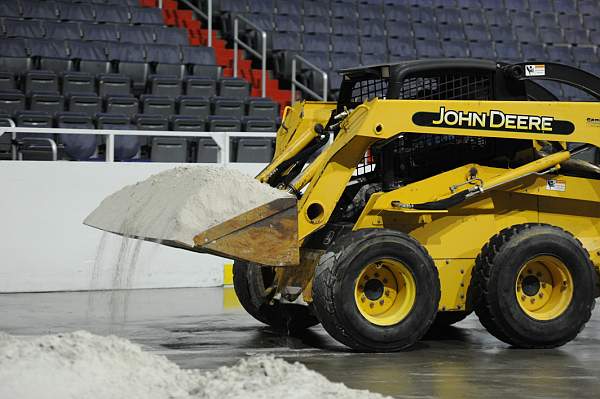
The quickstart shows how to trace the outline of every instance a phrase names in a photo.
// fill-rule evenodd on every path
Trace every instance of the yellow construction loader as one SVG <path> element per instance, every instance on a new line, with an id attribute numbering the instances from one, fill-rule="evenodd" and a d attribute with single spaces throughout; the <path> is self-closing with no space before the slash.
<path id="1" fill-rule="evenodd" d="M 552 63 L 499 64 L 491 61 L 454 59 L 411 61 L 345 70 L 337 102 L 300 102 L 286 109 L 277 137 L 274 159 L 255 179 L 295 195 L 263 205 L 194 236 L 194 247 L 167 241 L 163 244 L 234 258 L 234 288 L 244 308 L 259 321 L 284 330 L 299 330 L 321 323 L 333 338 L 358 351 L 397 351 L 412 346 L 430 329 L 451 325 L 475 311 L 487 331 L 512 346 L 527 348 L 557 347 L 575 338 L 587 322 L 600 292 L 600 171 L 598 155 L 600 139 L 600 79 L 579 69 Z M 591 101 L 558 101 L 556 91 L 560 84 L 572 86 Z"/>

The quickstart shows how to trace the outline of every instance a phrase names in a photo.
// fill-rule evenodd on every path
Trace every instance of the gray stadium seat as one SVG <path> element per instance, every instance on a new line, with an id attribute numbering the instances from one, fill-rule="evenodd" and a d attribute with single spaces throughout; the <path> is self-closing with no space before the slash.
<path id="1" fill-rule="evenodd" d="M 118 64 L 118 72 L 131 78 L 133 89 L 139 91 L 143 91 L 148 74 L 148 65 L 145 61 L 145 51 L 143 46 L 139 46 L 127 43 L 107 43 L 107 49 L 108 59 L 113 62 Z"/>
<path id="2" fill-rule="evenodd" d="M 67 49 L 63 41 L 59 40 L 33 39 L 27 39 L 26 44 L 29 51 L 29 54 L 37 68 L 43 70 L 52 71 L 58 74 L 71 70 L 72 62 L 68 57 Z"/>
<path id="3" fill-rule="evenodd" d="M 32 93 L 29 97 L 29 109 L 33 111 L 37 111 L 46 112 L 52 115 L 64 111 L 64 97 L 58 94 L 38 93 Z"/>
<path id="4" fill-rule="evenodd" d="M 134 120 L 138 130 L 169 131 L 169 121 L 166 117 L 159 115 L 153 115 L 137 114 Z"/>
<path id="5" fill-rule="evenodd" d="M 189 44 L 188 38 L 188 34 L 187 30 L 183 28 L 169 27 L 162 27 L 154 29 L 156 39 L 156 43 L 160 44 L 173 45 L 184 45 L 184 46 Z"/>
<path id="6" fill-rule="evenodd" d="M 248 83 L 244 80 L 237 78 L 222 78 L 219 82 L 219 96 L 223 97 L 227 97 L 243 99 L 245 100 L 250 94 L 250 88 Z"/>
<path id="7" fill-rule="evenodd" d="M 263 98 L 250 98 L 247 102 L 247 115 L 251 117 L 258 118 L 265 118 L 274 120 L 278 117 L 279 113 L 278 104 L 273 101 L 269 99 Z"/>
<path id="8" fill-rule="evenodd" d="M 243 130 L 247 132 L 274 132 L 277 130 L 275 121 L 273 119 L 257 117 L 244 117 L 242 120 Z"/>
<path id="9" fill-rule="evenodd" d="M 56 3 L 53 1 L 22 1 L 21 4 L 22 10 L 22 14 L 23 18 L 32 19 L 56 19 L 58 15 L 58 11 Z"/>
<path id="10" fill-rule="evenodd" d="M 21 18 L 21 8 L 19 3 L 15 1 L 4 1 L 0 2 L 0 16 L 7 17 Z"/>
<path id="11" fill-rule="evenodd" d="M 216 64 L 214 49 L 208 47 L 188 46 L 181 46 L 182 56 L 183 63 L 188 66 L 189 74 L 213 79 L 217 79 L 219 74 L 219 68 Z"/>
<path id="12" fill-rule="evenodd" d="M 19 155 L 24 160 L 52 160 L 52 146 L 50 140 L 56 145 L 55 136 L 52 134 L 37 134 L 17 133 L 18 151 Z M 16 114 L 16 126 L 21 127 L 48 128 L 53 127 L 53 118 L 49 113 L 34 111 L 21 111 Z"/>
<path id="13" fill-rule="evenodd" d="M 102 102 L 101 98 L 92 93 L 87 94 L 73 94 L 68 97 L 68 111 L 78 113 L 83 113 L 90 116 L 94 116 L 102 111 Z"/>
<path id="14" fill-rule="evenodd" d="M 121 96 L 129 96 L 131 93 L 131 80 L 128 76 L 117 74 L 103 74 L 98 76 L 98 93 L 100 97 L 120 95 Z"/>
<path id="15" fill-rule="evenodd" d="M 124 96 L 110 96 L 106 98 L 106 114 L 115 114 L 126 115 L 131 118 L 138 113 L 139 109 L 138 99 L 134 97 Z"/>
<path id="16" fill-rule="evenodd" d="M 60 19 L 64 21 L 80 21 L 91 22 L 95 21 L 93 10 L 90 4 L 80 3 L 67 3 L 59 2 L 58 5 Z"/>
<path id="17" fill-rule="evenodd" d="M 182 90 L 182 82 L 177 76 L 163 75 L 151 75 L 148 79 L 148 86 L 146 91 L 154 95 L 173 97 L 176 97 L 180 95 Z"/>
<path id="18" fill-rule="evenodd" d="M 10 72 L 4 72 L 0 71 L 0 92 L 9 91 L 13 91 L 17 89 L 16 83 L 15 74 L 14 74 Z"/>
<path id="19" fill-rule="evenodd" d="M 13 73 L 19 75 L 28 70 L 31 69 L 31 60 L 28 55 L 26 45 L 25 39 L 19 38 L 0 39 L 0 70 Z"/>
<path id="20" fill-rule="evenodd" d="M 119 41 L 119 33 L 116 25 L 112 24 L 81 24 L 81 31 L 83 35 L 83 39 L 87 41 Z"/>
<path id="21" fill-rule="evenodd" d="M 108 5 L 100 4 L 96 4 L 93 6 L 96 22 L 127 24 L 129 21 L 129 11 L 128 7 L 119 6 L 115 4 Z"/>
<path id="22" fill-rule="evenodd" d="M 149 115 L 160 115 L 168 117 L 169 116 L 175 114 L 175 102 L 173 98 L 168 97 L 164 96 L 146 95 L 142 95 L 140 98 L 141 107 L 144 114 Z"/>
<path id="23" fill-rule="evenodd" d="M 9 37 L 34 38 L 44 38 L 44 30 L 40 21 L 28 20 L 23 20 L 5 19 L 2 25 L 6 36 Z"/>
<path id="24" fill-rule="evenodd" d="M 124 161 L 131 160 L 139 154 L 141 148 L 139 136 L 132 136 L 116 135 L 114 143 L 114 158 L 118 161 Z M 98 129 L 121 130 L 135 130 L 136 126 L 131 124 L 130 118 L 125 115 L 99 114 L 96 119 Z"/>
<path id="25" fill-rule="evenodd" d="M 146 57 L 146 61 L 152 65 L 152 74 L 169 75 L 173 75 L 180 79 L 184 74 L 184 67 L 181 61 L 181 54 L 178 46 L 168 45 L 162 45 L 157 44 L 153 45 L 145 45 Z"/>
<path id="26" fill-rule="evenodd" d="M 58 22 L 48 21 L 44 21 L 45 36 L 46 38 L 58 40 L 79 40 L 81 37 L 81 32 L 80 27 L 78 23 Z"/>
<path id="27" fill-rule="evenodd" d="M 25 83 L 24 88 L 26 93 L 36 92 L 55 93 L 59 93 L 59 83 L 57 74 L 53 72 L 49 71 L 40 71 L 34 70 L 26 73 L 25 78 Z"/>
<path id="28" fill-rule="evenodd" d="M 101 74 L 111 72 L 111 66 L 107 58 L 105 48 L 103 44 L 94 42 L 87 42 L 71 40 L 67 40 L 67 46 L 69 50 L 70 58 L 76 62 L 79 71 L 94 74 Z"/>
<path id="29" fill-rule="evenodd" d="M 216 95 L 216 81 L 213 79 L 194 76 L 188 76 L 184 78 L 185 94 L 189 96 L 204 97 L 211 97 Z"/>
<path id="30" fill-rule="evenodd" d="M 20 111 L 25 110 L 25 106 L 26 102 L 25 97 L 21 92 L 0 92 L 0 114 L 7 114 L 12 117 L 16 113 Z"/>
<path id="31" fill-rule="evenodd" d="M 134 24 L 162 25 L 165 24 L 164 23 L 161 11 L 159 8 L 148 8 L 134 7 L 130 7 L 131 23 Z"/>
<path id="32" fill-rule="evenodd" d="M 88 161 L 96 152 L 98 143 L 98 139 L 96 135 L 77 134 L 64 134 L 58 133 L 58 140 L 69 159 L 79 161 Z M 94 129 L 92 118 L 88 115 L 80 113 L 67 112 L 63 112 L 56 115 L 56 122 L 57 128 L 71 129 L 75 128 Z"/>
<path id="33" fill-rule="evenodd" d="M 185 138 L 175 137 L 155 137 L 152 139 L 151 158 L 151 162 L 159 162 L 180 163 L 187 162 L 188 154 L 188 142 Z"/>
<path id="34" fill-rule="evenodd" d="M 86 93 L 95 93 L 95 81 L 94 77 L 90 74 L 83 72 L 65 72 L 62 76 L 62 93 L 65 95 L 77 94 Z"/>
<path id="35" fill-rule="evenodd" d="M 235 98 L 213 97 L 211 100 L 212 105 L 213 115 L 240 118 L 245 114 L 244 110 L 243 101 L 240 99 Z"/>
<path id="36" fill-rule="evenodd" d="M 210 101 L 205 97 L 183 96 L 179 96 L 177 100 L 177 110 L 179 115 L 195 116 L 200 118 L 206 120 L 210 114 Z"/>
<path id="37" fill-rule="evenodd" d="M 119 25 L 118 28 L 119 30 L 120 42 L 125 43 L 145 44 L 149 44 L 154 42 L 154 28 L 151 26 L 123 25 Z"/>

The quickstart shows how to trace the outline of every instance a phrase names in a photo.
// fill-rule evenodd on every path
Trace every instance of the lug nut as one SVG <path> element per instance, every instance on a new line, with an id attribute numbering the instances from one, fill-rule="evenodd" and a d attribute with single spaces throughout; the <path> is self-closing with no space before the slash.
<path id="1" fill-rule="evenodd" d="M 522 301 L 525 301 L 526 298 L 525 295 L 522 295 L 521 298 Z"/>
<path id="2" fill-rule="evenodd" d="M 371 307 L 369 308 L 373 308 L 374 307 L 374 303 L 371 302 L 369 306 Z"/>
<path id="3" fill-rule="evenodd" d="M 379 273 L 376 272 L 374 275 L 376 279 L 377 278 L 379 277 Z"/>
<path id="4" fill-rule="evenodd" d="M 388 282 L 387 278 L 384 278 L 383 281 L 384 284 L 387 284 Z"/>
<path id="5" fill-rule="evenodd" d="M 543 298 L 544 294 L 543 296 L 543 293 L 539 293 L 539 298 Z"/>
<path id="6" fill-rule="evenodd" d="M 530 301 L 532 304 L 535 303 L 535 298 L 532 298 Z"/>
<path id="7" fill-rule="evenodd" d="M 386 290 L 385 293 L 386 296 L 390 296 L 390 291 L 388 290 Z"/>
<path id="8" fill-rule="evenodd" d="M 380 305 L 384 305 L 384 300 L 380 300 L 379 303 Z"/>

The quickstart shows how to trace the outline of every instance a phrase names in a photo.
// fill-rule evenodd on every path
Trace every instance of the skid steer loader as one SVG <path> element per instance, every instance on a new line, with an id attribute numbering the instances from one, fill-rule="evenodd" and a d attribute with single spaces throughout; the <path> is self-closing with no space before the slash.
<path id="1" fill-rule="evenodd" d="M 294 194 L 295 198 L 281 198 L 195 235 L 193 246 L 167 241 L 162 244 L 234 258 L 234 288 L 244 308 L 259 321 L 284 330 L 299 330 L 321 323 L 333 338 L 358 351 L 399 351 L 416 343 L 429 329 L 458 322 L 474 310 L 489 333 L 512 346 L 528 348 L 557 347 L 573 339 L 589 320 L 599 289 L 600 255 L 600 170 L 597 150 L 600 144 L 600 79 L 579 69 L 552 63 L 505 64 L 482 60 L 443 59 L 405 62 L 344 70 L 337 103 L 304 101 L 287 108 L 277 136 L 275 158 L 255 179 Z M 545 84 L 548 80 L 574 86 L 595 101 L 563 103 Z M 137 234 L 138 239 L 161 239 Z"/>

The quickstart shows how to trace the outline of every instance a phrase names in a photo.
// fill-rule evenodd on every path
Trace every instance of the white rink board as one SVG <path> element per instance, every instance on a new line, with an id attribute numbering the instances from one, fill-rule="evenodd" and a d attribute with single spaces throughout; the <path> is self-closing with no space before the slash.
<path id="1" fill-rule="evenodd" d="M 92 283 L 92 271 L 103 232 L 81 224 L 83 219 L 108 195 L 126 185 L 142 180 L 155 173 L 177 166 L 177 164 L 151 163 L 59 162 L 27 161 L 0 161 L 0 207 L 2 215 L 0 225 L 0 292 L 27 292 L 108 289 L 113 286 L 112 280 L 117 256 L 122 238 L 109 233 L 98 270 L 99 278 Z M 217 286 L 222 284 L 224 259 L 210 255 L 196 253 L 144 242 L 139 257 L 130 288 L 160 288 Z M 264 164 L 227 164 L 253 176 L 263 168 Z"/>

